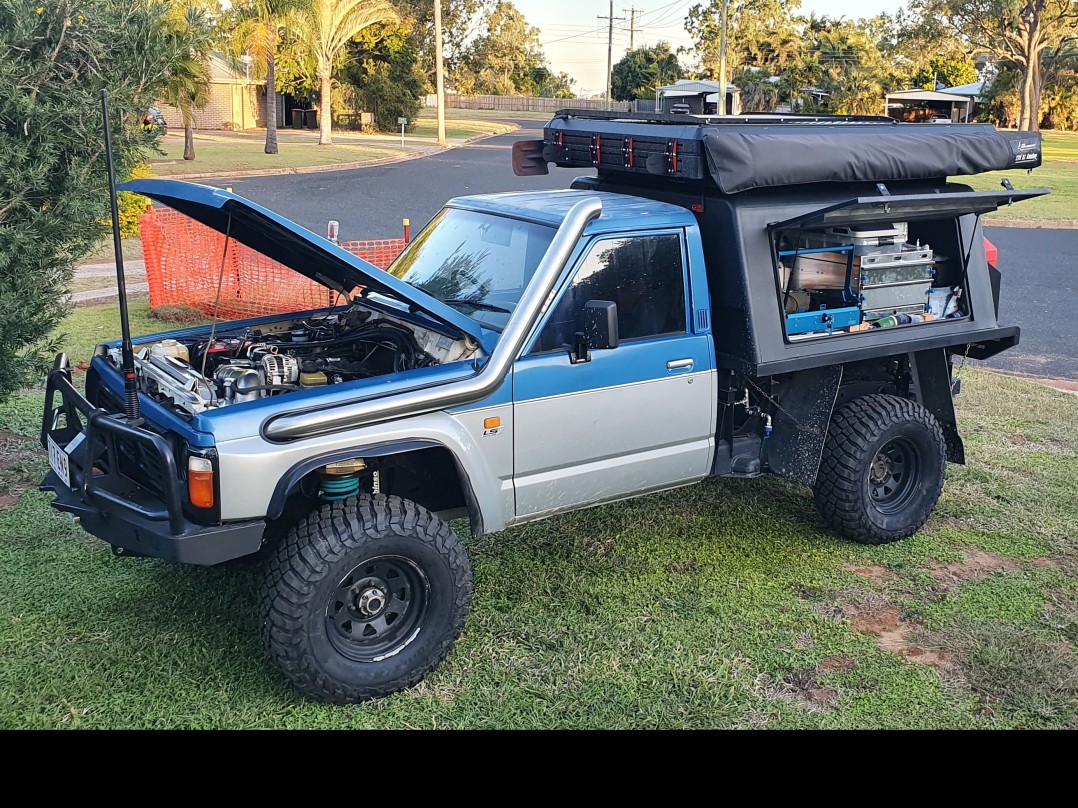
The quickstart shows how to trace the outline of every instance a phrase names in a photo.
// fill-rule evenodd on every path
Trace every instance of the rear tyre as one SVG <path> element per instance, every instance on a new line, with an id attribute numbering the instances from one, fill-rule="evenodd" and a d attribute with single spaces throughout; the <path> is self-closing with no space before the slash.
<path id="1" fill-rule="evenodd" d="M 933 416 L 920 404 L 892 395 L 869 395 L 852 401 L 840 408 L 832 418 L 814 490 L 817 510 L 828 526 L 841 535 L 859 543 L 879 545 L 907 538 L 923 526 L 937 503 L 943 485 L 946 462 L 946 446 L 943 431 Z"/>
<path id="2" fill-rule="evenodd" d="M 261 603 L 264 639 L 270 656 L 299 691 L 320 701 L 343 704 L 379 698 L 415 685 L 444 660 L 460 633 L 471 605 L 472 577 L 466 552 L 446 523 L 415 503 L 395 497 L 363 496 L 323 505 L 294 525 L 268 562 Z"/>

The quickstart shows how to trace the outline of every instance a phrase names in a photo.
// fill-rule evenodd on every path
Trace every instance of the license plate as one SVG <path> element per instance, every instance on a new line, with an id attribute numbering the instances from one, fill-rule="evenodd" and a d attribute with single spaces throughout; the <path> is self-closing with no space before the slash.
<path id="1" fill-rule="evenodd" d="M 47 441 L 49 460 L 50 467 L 69 489 L 71 487 L 70 478 L 70 459 L 68 454 L 55 442 L 51 436 L 48 436 Z"/>

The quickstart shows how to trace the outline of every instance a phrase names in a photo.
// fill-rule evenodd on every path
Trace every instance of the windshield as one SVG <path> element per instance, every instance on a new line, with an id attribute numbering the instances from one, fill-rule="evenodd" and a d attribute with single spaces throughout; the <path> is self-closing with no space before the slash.
<path id="1" fill-rule="evenodd" d="M 388 269 L 392 274 L 437 299 L 459 310 L 485 327 L 499 330 L 503 328 L 556 233 L 552 227 L 490 214 L 450 208 L 441 211 Z"/>

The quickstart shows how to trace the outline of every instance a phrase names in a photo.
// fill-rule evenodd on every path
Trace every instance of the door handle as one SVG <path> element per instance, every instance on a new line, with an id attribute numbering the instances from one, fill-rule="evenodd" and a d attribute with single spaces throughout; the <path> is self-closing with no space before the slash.
<path id="1" fill-rule="evenodd" d="M 669 360 L 666 365 L 668 370 L 691 370 L 694 365 L 694 360 L 691 358 L 683 358 L 685 359 Z"/>

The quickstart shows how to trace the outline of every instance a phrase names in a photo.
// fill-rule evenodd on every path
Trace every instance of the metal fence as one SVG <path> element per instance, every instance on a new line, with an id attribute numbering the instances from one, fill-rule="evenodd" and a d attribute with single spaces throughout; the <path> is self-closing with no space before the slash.
<path id="1" fill-rule="evenodd" d="M 454 109 L 494 110 L 508 112 L 536 112 L 552 114 L 558 110 L 567 108 L 597 110 L 607 110 L 606 100 L 550 98 L 523 96 L 504 96 L 488 95 L 466 96 L 446 93 L 446 107 Z M 611 109 L 618 111 L 631 111 L 631 102 L 613 102 Z M 426 107 L 436 107 L 437 95 L 428 95 L 426 101 Z"/>

